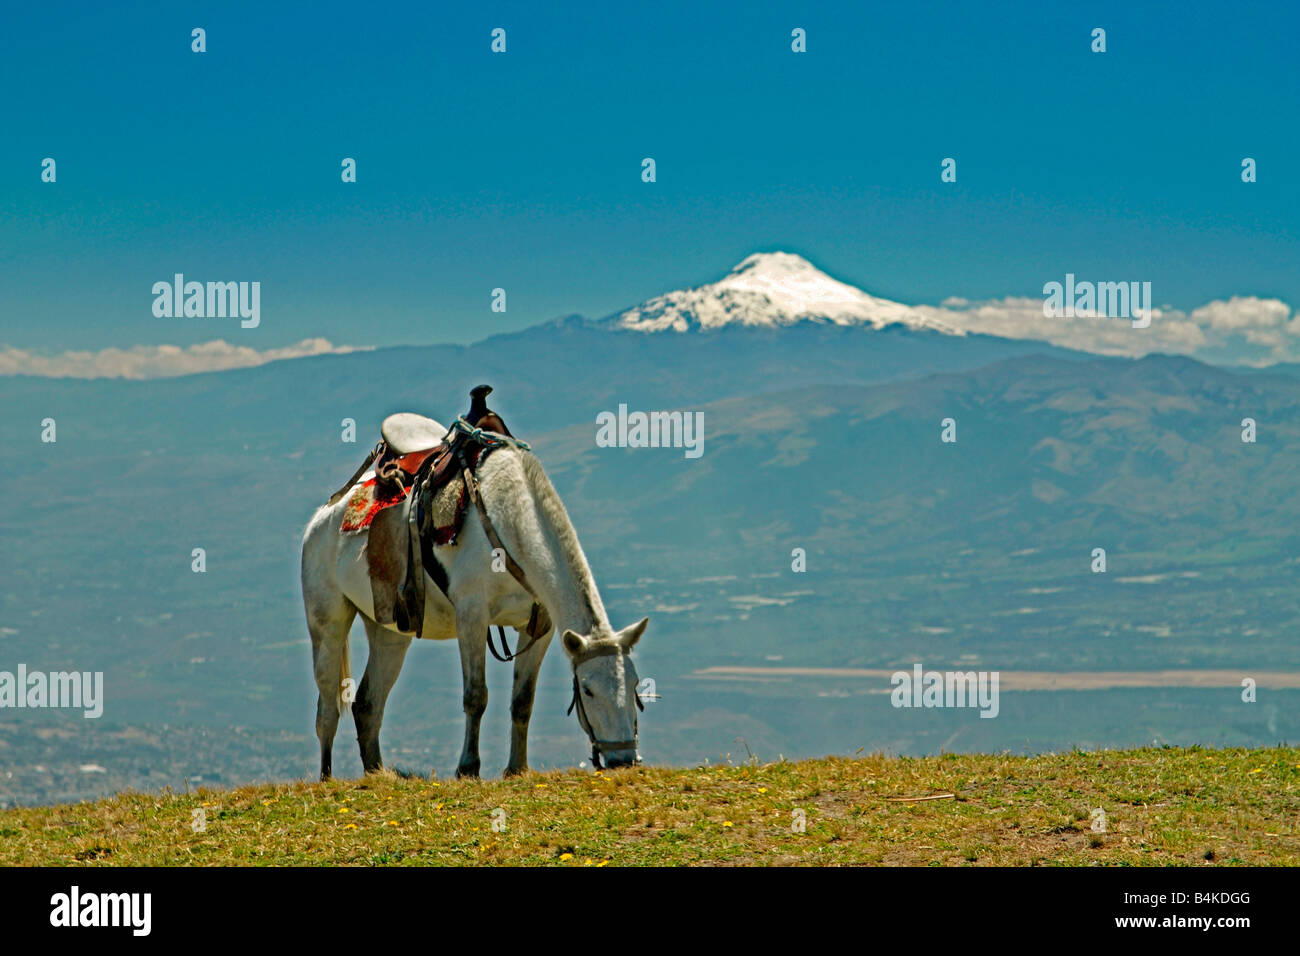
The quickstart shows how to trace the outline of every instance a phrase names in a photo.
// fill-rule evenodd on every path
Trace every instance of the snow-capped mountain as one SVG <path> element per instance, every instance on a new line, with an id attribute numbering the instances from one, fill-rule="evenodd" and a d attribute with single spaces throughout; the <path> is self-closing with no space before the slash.
<path id="1" fill-rule="evenodd" d="M 878 329 L 891 324 L 958 335 L 962 332 L 911 306 L 872 296 L 857 288 L 830 277 L 802 257 L 782 251 L 749 255 L 718 282 L 657 296 L 608 320 L 614 327 L 642 332 L 710 330 L 732 325 L 767 328 L 784 327 L 803 322 L 827 323 L 844 326 L 862 325 Z"/>

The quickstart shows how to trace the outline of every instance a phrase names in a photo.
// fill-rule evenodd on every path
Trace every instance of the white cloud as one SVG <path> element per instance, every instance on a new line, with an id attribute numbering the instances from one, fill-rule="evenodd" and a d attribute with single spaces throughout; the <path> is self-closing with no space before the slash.
<path id="1" fill-rule="evenodd" d="M 1089 317 L 1045 318 L 1043 297 L 1008 297 L 978 301 L 950 296 L 939 306 L 913 306 L 872 297 L 853 289 L 864 303 L 850 319 L 880 325 L 894 321 L 917 327 L 1045 342 L 1068 348 L 1105 355 L 1137 357 L 1152 353 L 1180 354 L 1228 364 L 1268 365 L 1277 362 L 1300 362 L 1300 316 L 1284 301 L 1247 296 L 1211 301 L 1187 313 L 1170 307 L 1153 308 L 1150 327 L 1135 329 L 1129 319 Z M 218 340 L 186 347 L 163 345 L 66 352 L 50 355 L 0 345 L 0 375 L 29 375 L 49 377 L 149 379 L 256 366 L 276 360 L 362 351 L 367 347 L 337 346 L 320 337 L 285 347 L 260 351 Z M 770 296 L 762 304 L 770 310 L 772 303 Z"/>
<path id="2" fill-rule="evenodd" d="M 1214 300 L 1187 313 L 1168 307 L 1152 309 L 1152 321 L 1148 328 L 1134 328 L 1128 319 L 1088 317 L 1045 318 L 1042 297 L 1012 297 L 974 302 L 949 298 L 942 307 L 912 306 L 917 315 L 967 333 L 980 333 L 1010 338 L 1044 341 L 1064 347 L 1106 355 L 1137 357 L 1151 353 L 1195 355 L 1209 353 L 1235 356 L 1235 360 L 1254 364 L 1300 360 L 1300 315 L 1290 319 L 1292 308 L 1281 300 L 1236 296 L 1228 300 Z"/>
<path id="3" fill-rule="evenodd" d="M 259 351 L 250 347 L 233 345 L 221 339 L 183 348 L 175 345 L 141 345 L 128 348 L 109 348 L 98 351 L 71 351 L 49 355 L 0 345 L 0 375 L 26 375 L 63 378 L 111 378 L 142 379 L 172 377 L 197 373 L 258 366 L 272 361 L 329 354 L 341 354 L 365 349 L 348 346 L 335 346 L 324 338 L 312 338 L 289 346 Z"/>
<path id="4" fill-rule="evenodd" d="M 1218 300 L 1193 310 L 1189 316 L 1191 320 L 1216 330 L 1231 331 L 1255 328 L 1270 328 L 1284 325 L 1291 311 L 1289 306 L 1280 300 L 1235 296 L 1226 301 Z"/>

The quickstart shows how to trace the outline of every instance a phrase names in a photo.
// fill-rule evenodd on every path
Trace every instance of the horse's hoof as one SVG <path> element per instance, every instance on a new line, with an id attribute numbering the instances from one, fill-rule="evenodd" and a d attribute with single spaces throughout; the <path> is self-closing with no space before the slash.
<path id="1" fill-rule="evenodd" d="M 521 776 L 529 772 L 527 764 L 520 767 L 507 767 L 503 772 L 503 776 L 507 778 L 518 776 Z"/>
<path id="2" fill-rule="evenodd" d="M 480 763 L 476 763 L 463 765 L 457 768 L 456 775 L 458 779 L 477 779 L 480 775 Z"/>

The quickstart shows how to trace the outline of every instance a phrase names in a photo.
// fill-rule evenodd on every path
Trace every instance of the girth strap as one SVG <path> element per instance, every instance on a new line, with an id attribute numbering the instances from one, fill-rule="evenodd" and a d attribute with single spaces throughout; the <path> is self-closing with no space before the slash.
<path id="1" fill-rule="evenodd" d="M 417 485 L 411 489 L 406 505 L 408 512 L 408 557 L 406 586 L 414 593 L 413 607 L 408 607 L 412 618 L 407 622 L 416 639 L 422 637 L 426 597 L 424 564 L 422 560 L 422 545 L 419 526 L 420 504 Z"/>

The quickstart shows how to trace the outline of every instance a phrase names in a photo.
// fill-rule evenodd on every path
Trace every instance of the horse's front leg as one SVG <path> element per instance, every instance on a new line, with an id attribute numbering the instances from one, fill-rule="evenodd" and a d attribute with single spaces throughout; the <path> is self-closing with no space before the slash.
<path id="1" fill-rule="evenodd" d="M 468 607 L 457 605 L 456 626 L 462 666 L 463 688 L 463 707 L 466 721 L 464 744 L 456 772 L 458 777 L 478 777 L 480 772 L 479 739 L 481 719 L 487 706 L 488 692 L 485 675 L 487 615 L 478 606 Z"/>
<path id="2" fill-rule="evenodd" d="M 549 631 L 514 659 L 514 665 L 511 710 L 512 725 L 510 755 L 504 775 L 511 776 L 528 771 L 527 749 L 528 733 L 540 666 L 550 641 L 553 632 Z M 520 646 L 526 643 L 529 639 L 522 631 L 519 636 Z"/>

